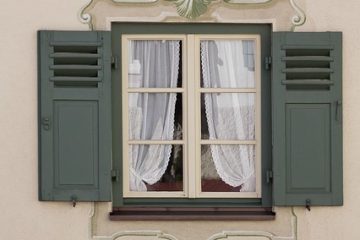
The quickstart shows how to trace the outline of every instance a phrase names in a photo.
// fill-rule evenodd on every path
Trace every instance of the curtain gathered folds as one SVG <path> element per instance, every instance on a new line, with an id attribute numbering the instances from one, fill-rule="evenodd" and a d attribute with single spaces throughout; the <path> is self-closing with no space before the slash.
<path id="1" fill-rule="evenodd" d="M 134 40 L 130 44 L 129 88 L 173 88 L 177 86 L 178 81 L 180 54 L 180 41 L 142 40 Z M 173 140 L 174 130 L 174 121 L 176 98 L 176 93 L 129 93 L 129 136 L 130 140 Z M 143 145 L 130 145 L 129 149 L 130 171 L 130 191 L 147 191 L 146 183 L 151 185 L 159 181 L 165 172 L 167 168 L 171 153 L 171 145 L 160 145 L 147 144 Z"/>
<path id="2" fill-rule="evenodd" d="M 254 62 L 254 41 L 248 40 L 233 40 L 225 41 L 201 41 L 201 60 L 203 83 L 203 88 L 255 88 Z M 210 140 L 255 140 L 255 93 L 206 93 L 204 96 L 206 117 L 208 125 L 209 135 Z M 233 187 L 241 186 L 240 191 L 249 192 L 255 192 L 255 145 L 211 145 L 210 148 L 215 167 L 219 176 L 224 182 Z"/>

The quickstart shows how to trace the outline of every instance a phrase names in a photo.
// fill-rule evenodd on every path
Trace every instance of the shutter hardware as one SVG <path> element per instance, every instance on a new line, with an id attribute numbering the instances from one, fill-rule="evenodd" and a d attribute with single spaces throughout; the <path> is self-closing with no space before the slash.
<path id="1" fill-rule="evenodd" d="M 266 70 L 270 70 L 272 63 L 272 57 L 270 56 L 266 57 L 265 58 L 265 68 Z"/>
<path id="2" fill-rule="evenodd" d="M 273 171 L 271 170 L 267 170 L 266 173 L 266 182 L 270 184 L 272 182 L 273 178 Z"/>
<path id="3" fill-rule="evenodd" d="M 76 195 L 72 195 L 71 198 L 73 208 L 74 206 L 75 208 L 77 203 L 77 199 Z"/>
<path id="4" fill-rule="evenodd" d="M 338 121 L 339 123 L 340 119 L 340 115 L 341 117 L 340 111 L 340 107 L 341 109 L 342 102 L 341 100 L 337 100 L 336 102 L 336 106 L 335 113 L 336 117 L 335 115 L 336 121 Z"/>
<path id="5" fill-rule="evenodd" d="M 50 130 L 50 126 L 51 122 L 49 117 L 43 117 L 41 122 L 45 131 L 46 129 L 47 131 Z"/>
<path id="6" fill-rule="evenodd" d="M 119 67 L 119 57 L 115 55 L 116 56 L 112 56 L 111 59 L 111 64 L 114 69 L 118 69 Z"/>
<path id="7" fill-rule="evenodd" d="M 111 175 L 112 181 L 117 182 L 120 180 L 120 171 L 118 170 L 111 170 Z"/>
<path id="8" fill-rule="evenodd" d="M 310 199 L 306 199 L 305 206 L 308 211 L 311 211 L 311 200 Z"/>

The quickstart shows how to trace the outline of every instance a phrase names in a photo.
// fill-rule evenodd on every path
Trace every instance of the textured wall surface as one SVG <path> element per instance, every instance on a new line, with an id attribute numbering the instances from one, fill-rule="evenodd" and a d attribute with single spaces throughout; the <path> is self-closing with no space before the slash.
<path id="1" fill-rule="evenodd" d="M 36 32 L 40 29 L 79 30 L 86 30 L 88 26 L 79 22 L 77 16 L 79 9 L 88 2 L 84 0 L 42 0 L 23 1 L 0 0 L 0 28 L 2 33 L 0 39 L 0 86 L 0 180 L 1 184 L 0 201 L 0 239 L 34 239 L 41 240 L 50 239 L 55 240 L 74 239 L 78 240 L 89 239 L 91 203 L 79 203 L 75 209 L 68 203 L 56 203 L 38 202 L 37 197 L 37 78 Z M 298 0 L 299 4 L 305 11 L 308 19 L 305 25 L 295 31 L 344 31 L 344 76 L 343 80 L 344 146 L 344 207 L 313 207 L 310 213 L 303 208 L 294 208 L 298 218 L 298 240 L 319 240 L 360 239 L 360 228 L 356 227 L 360 219 L 360 189 L 358 185 L 360 181 L 360 163 L 359 159 L 360 133 L 360 82 L 358 78 L 358 65 L 360 61 L 360 49 L 358 45 L 360 38 L 360 17 L 358 13 L 360 2 L 356 0 L 341 1 L 337 0 Z M 254 222 L 250 221 L 210 222 L 193 222 L 189 221 L 175 222 L 112 222 L 108 220 L 109 203 L 96 204 L 96 213 L 92 220 L 93 234 L 108 236 L 118 232 L 116 239 L 146 240 L 155 239 L 201 240 L 209 239 L 212 235 L 226 231 L 252 230 L 272 232 L 278 236 L 291 236 L 291 212 L 289 208 L 276 208 L 277 216 L 275 221 Z M 204 19 L 209 19 L 214 12 L 231 20 L 250 18 L 249 22 L 260 22 L 265 18 L 271 20 L 279 30 L 286 30 L 291 26 L 289 18 L 293 13 L 286 0 L 274 0 L 272 8 L 262 9 L 243 9 L 239 7 L 235 10 L 223 5 L 212 6 Z M 156 10 L 149 9 L 142 11 L 133 7 L 126 7 L 108 10 L 110 4 L 105 1 L 91 11 L 96 15 L 96 27 L 106 29 L 106 16 L 155 17 L 165 11 L 175 13 L 175 8 L 168 3 L 154 6 Z M 266 240 L 266 237 L 223 237 L 230 240 Z M 147 236 L 133 236 L 140 232 Z"/>

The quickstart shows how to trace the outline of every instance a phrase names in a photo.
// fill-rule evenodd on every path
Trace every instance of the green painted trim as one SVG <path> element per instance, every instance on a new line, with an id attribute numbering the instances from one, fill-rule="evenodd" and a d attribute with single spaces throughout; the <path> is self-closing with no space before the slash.
<path id="1" fill-rule="evenodd" d="M 272 193 L 271 184 L 266 183 L 266 171 L 272 169 L 271 154 L 271 87 L 271 80 L 270 71 L 266 70 L 264 64 L 262 66 L 262 90 L 261 88 L 262 96 L 262 134 L 262 191 L 263 197 L 261 200 L 257 199 L 222 199 L 221 201 L 212 199 L 122 199 L 122 185 L 121 181 L 113 182 L 113 206 L 117 207 L 141 205 L 148 204 L 153 206 L 157 205 L 182 206 L 255 206 L 268 207 L 272 206 Z M 114 23 L 112 25 L 112 52 L 113 56 L 121 57 L 121 35 L 124 34 L 260 34 L 261 38 L 261 59 L 271 55 L 270 42 L 271 44 L 271 25 L 261 24 L 234 24 L 212 23 Z M 121 94 L 121 67 L 112 70 L 112 107 L 113 116 L 112 120 L 113 124 L 113 168 L 122 172 L 122 153 Z"/>

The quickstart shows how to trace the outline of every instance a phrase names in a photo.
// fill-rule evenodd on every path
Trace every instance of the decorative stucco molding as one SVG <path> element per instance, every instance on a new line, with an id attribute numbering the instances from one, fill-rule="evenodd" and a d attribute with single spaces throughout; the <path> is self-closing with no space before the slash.
<path id="1" fill-rule="evenodd" d="M 94 234 L 94 230 L 96 225 L 96 203 L 91 203 L 91 207 L 89 213 L 89 217 L 88 240 L 122 240 L 121 238 L 136 236 L 147 237 L 169 240 L 178 240 L 175 236 L 165 233 L 160 230 L 148 230 L 126 231 L 120 231 L 108 236 L 102 236 Z M 278 236 L 273 233 L 266 231 L 223 231 L 220 233 L 214 234 L 206 240 L 230 240 L 233 238 L 239 239 L 239 237 L 261 237 L 265 238 L 269 240 L 297 240 L 297 216 L 295 213 L 294 206 L 291 209 L 291 236 Z"/>
<path id="2" fill-rule="evenodd" d="M 113 2 L 118 3 L 154 3 L 160 1 L 158 0 L 112 0 Z"/>
<path id="3" fill-rule="evenodd" d="M 139 18 L 134 16 L 135 17 L 125 17 L 121 16 L 117 17 L 107 17 L 106 20 L 106 30 L 111 31 L 111 24 L 117 22 L 167 22 L 168 20 L 169 19 L 178 17 L 177 13 L 171 12 L 162 11 L 161 14 L 155 17 L 143 17 Z"/>
<path id="4" fill-rule="evenodd" d="M 93 29 L 92 15 L 91 14 L 87 12 L 88 8 L 97 0 L 88 0 L 88 3 L 86 4 L 80 9 L 78 17 L 79 17 L 80 22 L 85 23 L 83 24 L 88 24 L 90 30 L 94 30 Z"/>
<path id="5" fill-rule="evenodd" d="M 289 0 L 292 7 L 295 11 L 296 13 L 297 14 L 292 17 L 293 31 L 295 28 L 295 27 L 303 25 L 306 21 L 306 17 L 305 13 L 295 2 L 295 0 Z"/>
<path id="6" fill-rule="evenodd" d="M 235 4 L 254 4 L 265 3 L 270 2 L 273 0 L 224 0 L 224 2 Z"/>
<path id="7" fill-rule="evenodd" d="M 116 240 L 131 239 L 131 237 L 141 236 L 142 237 L 148 237 L 152 239 L 155 237 L 160 240 L 160 239 L 171 240 L 178 240 L 177 238 L 160 230 L 147 230 L 125 231 L 120 231 L 108 236 L 104 236 L 96 235 L 94 234 L 94 230 L 96 223 L 96 205 L 95 203 L 91 203 L 91 208 L 89 212 L 89 218 L 88 239 L 91 240 Z"/>
<path id="8" fill-rule="evenodd" d="M 169 234 L 164 233 L 161 231 L 121 231 L 123 232 L 118 232 L 114 234 L 107 239 L 116 240 L 122 240 L 122 238 L 127 237 L 135 236 L 150 237 L 153 239 L 153 237 L 155 237 L 159 239 L 174 240 L 179 240 L 173 236 Z M 132 238 L 127 238 L 130 239 Z M 97 239 L 99 239 L 98 237 Z"/>
<path id="9" fill-rule="evenodd" d="M 239 237 L 262 237 L 269 240 L 297 240 L 297 217 L 294 210 L 294 206 L 291 209 L 291 236 L 278 236 L 270 232 L 264 231 L 224 231 L 220 233 L 215 234 L 209 238 L 207 239 L 210 240 L 227 240 L 225 239 L 231 240 L 232 238 L 237 239 L 239 239 Z"/>
<path id="10" fill-rule="evenodd" d="M 166 1 L 173 2 L 177 8 L 177 11 L 180 16 L 190 19 L 193 19 L 198 17 L 205 13 L 207 11 L 208 5 L 214 0 L 168 0 Z"/>
<path id="11" fill-rule="evenodd" d="M 213 2 L 224 2 L 228 4 L 228 6 L 234 5 L 251 4 L 264 4 L 270 2 L 274 0 L 164 0 L 164 1 L 173 3 L 176 7 L 179 15 L 187 19 L 195 19 L 203 14 L 207 11 L 209 5 Z M 84 5 L 81 9 L 79 14 L 79 18 L 82 23 L 88 24 L 89 28 L 93 31 L 93 18 L 88 11 L 95 6 L 97 2 L 101 1 L 103 0 L 88 0 L 88 3 Z M 295 13 L 291 20 L 292 26 L 292 30 L 299 26 L 303 25 L 306 21 L 306 16 L 304 11 L 297 5 L 296 0 L 288 0 Z M 110 0 L 116 4 L 153 4 L 159 2 L 161 0 Z"/>
<path id="12" fill-rule="evenodd" d="M 179 18 L 179 17 L 176 13 L 163 11 L 161 14 L 155 17 L 140 17 L 142 18 L 134 17 L 110 17 L 106 18 L 106 30 L 111 31 L 111 24 L 117 22 L 171 22 L 175 19 Z M 220 13 L 214 12 L 209 17 L 209 18 L 204 21 L 197 21 L 200 22 L 210 22 L 233 23 L 237 23 L 246 24 L 250 23 L 263 24 L 273 24 L 273 30 L 277 32 L 277 29 L 275 23 L 275 19 L 262 19 L 247 21 L 249 20 L 237 19 L 230 19 L 219 14 Z"/>

